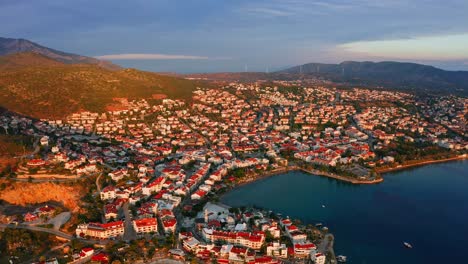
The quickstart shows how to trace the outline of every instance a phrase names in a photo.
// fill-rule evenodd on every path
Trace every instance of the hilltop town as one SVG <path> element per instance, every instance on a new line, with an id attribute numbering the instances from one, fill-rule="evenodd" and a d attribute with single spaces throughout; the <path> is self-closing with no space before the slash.
<path id="1" fill-rule="evenodd" d="M 430 162 L 465 158 L 468 147 L 466 118 L 468 99 L 455 96 L 423 97 L 403 92 L 357 88 L 342 89 L 318 82 L 310 83 L 298 81 L 272 81 L 261 83 L 230 83 L 218 88 L 196 88 L 189 100 L 161 98 L 137 99 L 119 98 L 120 109 L 104 112 L 76 112 L 63 119 L 37 119 L 5 112 L 0 117 L 0 132 L 7 135 L 19 135 L 31 138 L 30 151 L 18 155 L 17 162 L 4 169 L 2 175 L 9 181 L 27 185 L 42 182 L 78 185 L 87 190 L 79 205 L 73 208 L 45 205 L 21 214 L 2 216 L 3 227 L 21 227 L 27 229 L 38 225 L 55 230 L 57 236 L 83 243 L 64 256 L 57 256 L 51 261 L 107 263 L 124 257 L 127 261 L 150 260 L 168 257 L 203 263 L 292 263 L 299 261 L 319 264 L 334 263 L 333 237 L 324 227 L 303 224 L 267 209 L 251 208 L 233 208 L 218 202 L 222 194 L 234 187 L 257 179 L 291 170 L 299 170 L 356 184 L 371 184 L 383 181 L 382 172 Z M 62 222 L 50 221 L 59 217 Z M 3 189 L 9 189 L 8 184 L 4 183 Z"/>

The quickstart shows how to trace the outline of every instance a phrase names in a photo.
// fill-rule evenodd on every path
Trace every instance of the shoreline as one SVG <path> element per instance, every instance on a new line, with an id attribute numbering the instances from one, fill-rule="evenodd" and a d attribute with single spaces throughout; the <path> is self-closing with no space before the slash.
<path id="1" fill-rule="evenodd" d="M 313 176 L 318 176 L 330 178 L 339 181 L 346 182 L 352 184 L 376 184 L 380 183 L 384 181 L 383 173 L 402 170 L 426 165 L 447 162 L 467 159 L 467 155 L 463 154 L 455 157 L 437 160 L 430 160 L 426 161 L 418 162 L 411 164 L 401 165 L 397 167 L 387 168 L 378 170 L 377 168 L 376 171 L 378 178 L 371 180 L 359 180 L 350 178 L 321 171 L 315 170 L 308 170 L 304 168 L 297 166 L 291 166 L 281 167 L 271 171 L 267 171 L 263 173 L 255 173 L 245 181 L 240 182 L 235 184 L 228 192 L 230 192 L 236 189 L 255 182 L 259 181 L 278 175 L 286 173 L 293 171 L 300 171 L 309 174 Z M 328 244 L 326 249 L 329 254 L 331 254 L 331 258 L 336 262 L 336 257 L 334 247 L 334 237 L 332 234 L 327 234 L 322 242 L 325 243 L 325 238 L 326 240 L 328 235 L 329 235 L 333 238 Z"/>
<path id="2" fill-rule="evenodd" d="M 234 188 L 236 188 L 264 179 L 281 174 L 293 171 L 299 171 L 307 173 L 312 175 L 325 177 L 352 184 L 360 185 L 361 184 L 376 184 L 380 183 L 384 181 L 384 177 L 381 175 L 389 172 L 403 170 L 415 167 L 433 164 L 467 159 L 468 157 L 464 154 L 455 157 L 437 160 L 431 160 L 418 162 L 410 164 L 400 165 L 396 167 L 384 168 L 380 169 L 376 169 L 376 173 L 380 176 L 378 178 L 371 180 L 361 180 L 335 174 L 329 173 L 323 171 L 317 170 L 308 170 L 304 168 L 297 166 L 291 166 L 283 167 L 267 172 L 254 175 L 253 178 L 249 178 L 248 180 L 237 183 Z"/>
<path id="3" fill-rule="evenodd" d="M 304 168 L 297 166 L 288 166 L 286 167 L 282 167 L 274 170 L 259 174 L 254 175 L 254 177 L 236 184 L 233 189 L 264 179 L 281 174 L 293 171 L 300 171 L 311 175 L 325 177 L 352 184 L 375 184 L 383 182 L 383 178 L 381 177 L 377 178 L 373 180 L 360 180 L 347 177 L 325 172 L 318 170 L 308 170 Z"/>
<path id="4" fill-rule="evenodd" d="M 409 168 L 427 165 L 439 163 L 449 162 L 451 161 L 464 160 L 468 158 L 465 153 L 462 155 L 456 156 L 454 157 L 437 160 L 430 160 L 417 162 L 409 164 L 399 165 L 395 167 L 384 168 L 376 169 L 376 172 L 380 174 L 395 171 L 404 170 Z"/>
<path id="5" fill-rule="evenodd" d="M 326 177 L 345 182 L 358 185 L 361 184 L 375 184 L 383 182 L 383 178 L 381 177 L 371 180 L 361 180 L 348 177 L 342 176 L 335 174 L 325 172 L 318 170 L 309 170 L 302 168 L 298 167 L 298 170 L 304 172 L 314 175 Z"/>
<path id="6" fill-rule="evenodd" d="M 264 173 L 254 175 L 254 178 L 250 178 L 245 181 L 240 182 L 235 184 L 234 188 L 232 189 L 237 188 L 254 182 L 274 176 L 292 171 L 297 171 L 297 169 L 291 169 L 291 167 L 283 167 L 270 171 L 268 171 Z"/>

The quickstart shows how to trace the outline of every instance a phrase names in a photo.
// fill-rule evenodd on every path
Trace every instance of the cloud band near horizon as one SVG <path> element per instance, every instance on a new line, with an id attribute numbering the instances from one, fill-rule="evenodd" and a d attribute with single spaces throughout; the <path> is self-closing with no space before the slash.
<path id="1" fill-rule="evenodd" d="M 204 56 L 182 55 L 160 54 L 144 54 L 134 53 L 131 53 L 127 54 L 114 54 L 98 56 L 95 56 L 95 58 L 103 60 L 207 60 L 212 59 L 212 58 Z"/>

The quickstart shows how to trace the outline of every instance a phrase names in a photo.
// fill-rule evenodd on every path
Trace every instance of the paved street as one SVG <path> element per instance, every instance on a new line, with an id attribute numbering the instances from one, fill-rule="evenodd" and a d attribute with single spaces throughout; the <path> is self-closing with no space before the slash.
<path id="1" fill-rule="evenodd" d="M 183 264 L 184 262 L 176 260 L 168 259 L 160 259 L 162 260 L 158 260 L 147 263 L 149 264 Z"/>
<path id="2" fill-rule="evenodd" d="M 99 195 L 101 191 L 101 186 L 100 181 L 99 183 L 101 176 L 104 174 L 101 172 L 96 179 L 97 192 L 98 194 Z"/>
<path id="3" fill-rule="evenodd" d="M 4 224 L 0 224 L 0 228 L 13 228 L 28 229 L 28 230 L 44 232 L 52 234 L 66 239 L 69 240 L 73 239 L 73 236 L 69 234 L 62 232 L 58 230 L 47 228 L 40 227 L 34 226 L 21 225 L 21 224 L 14 226 L 16 225 L 10 224 L 11 225 Z"/>
<path id="4" fill-rule="evenodd" d="M 124 229 L 125 227 L 124 231 L 123 240 L 127 241 L 128 240 L 133 240 L 137 238 L 137 236 L 136 232 L 133 227 L 131 218 L 131 214 L 129 208 L 129 203 L 125 203 L 122 208 L 125 216 Z"/>
<path id="5" fill-rule="evenodd" d="M 19 225 L 7 224 L 0 224 L 0 229 L 10 228 L 15 229 L 15 228 L 32 230 L 33 231 L 44 232 L 49 233 L 68 240 L 71 240 L 75 238 L 73 235 L 57 230 L 49 228 L 45 228 L 41 227 L 24 225 L 20 224 Z M 82 239 L 80 238 L 81 241 L 84 241 L 93 244 L 107 244 L 109 240 L 100 240 Z"/>
<path id="6" fill-rule="evenodd" d="M 59 230 L 61 226 L 67 222 L 70 218 L 71 217 L 71 213 L 69 212 L 63 212 L 59 214 L 58 215 L 51 219 L 46 223 L 51 224 L 55 225 L 54 226 L 54 229 Z"/>

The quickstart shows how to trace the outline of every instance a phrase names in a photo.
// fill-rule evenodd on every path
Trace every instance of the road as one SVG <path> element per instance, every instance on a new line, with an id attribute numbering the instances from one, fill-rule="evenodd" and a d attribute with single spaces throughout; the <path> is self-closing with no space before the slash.
<path id="1" fill-rule="evenodd" d="M 100 177 L 101 177 L 103 173 L 101 172 L 96 179 L 96 183 L 98 195 L 101 191 L 101 186 L 99 180 L 100 182 Z"/>
<path id="2" fill-rule="evenodd" d="M 136 232 L 133 227 L 132 223 L 131 216 L 129 208 L 129 204 L 128 202 L 124 204 L 122 210 L 123 208 L 124 216 L 125 214 L 124 231 L 123 240 L 125 241 L 129 240 L 133 240 L 137 238 L 137 236 Z"/>
<path id="3" fill-rule="evenodd" d="M 88 178 L 96 175 L 96 171 L 95 173 L 88 174 L 80 177 L 70 176 L 75 178 L 54 178 L 54 177 L 42 179 L 34 179 L 34 175 L 31 175 L 32 179 L 26 178 L 13 178 L 11 179 L 16 181 L 23 182 L 31 182 L 35 183 L 46 182 L 70 182 L 74 182 Z"/>
<path id="4" fill-rule="evenodd" d="M 69 176 L 74 178 L 55 178 L 52 176 L 51 178 L 39 179 L 35 179 L 33 174 L 32 176 L 31 174 L 32 179 L 26 178 L 13 178 L 11 179 L 15 181 L 28 182 L 36 182 L 34 183 L 43 182 L 74 182 L 88 178 L 96 175 L 98 172 L 92 172 L 94 173 L 87 174 L 83 176 L 78 177 L 76 176 Z M 102 174 L 102 172 L 100 172 L 98 173 Z"/>
<path id="5" fill-rule="evenodd" d="M 159 259 L 161 260 L 151 261 L 153 262 L 148 262 L 148 264 L 183 264 L 184 262 L 176 260 L 170 259 Z"/>
<path id="6" fill-rule="evenodd" d="M 57 230 L 49 228 L 45 228 L 41 227 L 24 225 L 20 224 L 19 225 L 7 224 L 0 224 L 0 229 L 10 228 L 13 229 L 17 228 L 18 229 L 27 229 L 32 231 L 43 232 L 51 234 L 65 239 L 69 240 L 76 239 L 73 235 Z M 109 242 L 106 240 L 98 240 L 82 239 L 80 238 L 79 240 L 93 244 L 106 244 Z"/>
<path id="7" fill-rule="evenodd" d="M 369 146 L 372 151 L 375 151 L 374 146 L 377 141 L 371 134 L 369 134 L 365 133 L 368 135 L 368 139 L 364 141 L 369 145 Z M 350 116 L 348 119 L 348 120 L 352 126 L 353 126 L 364 133 L 364 132 L 358 125 L 355 119 L 354 120 L 354 116 Z"/>
<path id="8" fill-rule="evenodd" d="M 51 219 L 46 223 L 51 224 L 55 225 L 54 226 L 54 229 L 59 230 L 61 226 L 67 222 L 70 218 L 71 217 L 71 213 L 69 212 L 63 212 L 59 214 L 58 215 Z"/>
<path id="9" fill-rule="evenodd" d="M 0 224 L 0 228 L 10 228 L 14 229 L 17 228 L 22 229 L 26 229 L 34 231 L 44 232 L 58 236 L 68 240 L 72 240 L 74 238 L 73 235 L 68 234 L 61 231 L 49 228 L 40 227 L 36 226 L 32 226 L 24 225 L 20 224 L 15 226 L 15 225 Z"/>

